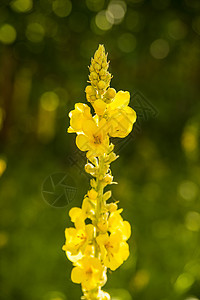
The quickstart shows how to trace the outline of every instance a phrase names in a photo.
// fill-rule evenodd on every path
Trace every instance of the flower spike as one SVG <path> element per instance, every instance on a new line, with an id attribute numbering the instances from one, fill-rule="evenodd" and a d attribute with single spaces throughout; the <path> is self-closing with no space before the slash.
<path id="1" fill-rule="evenodd" d="M 131 234 L 131 228 L 129 223 L 121 217 L 122 209 L 118 209 L 117 202 L 108 202 L 112 195 L 110 190 L 104 193 L 104 188 L 109 185 L 115 184 L 109 165 L 119 157 L 114 152 L 114 146 L 110 141 L 110 137 L 115 137 L 124 138 L 132 131 L 132 127 L 136 120 L 136 112 L 129 106 L 130 96 L 129 92 L 120 91 L 116 93 L 115 89 L 110 88 L 111 75 L 108 71 L 109 64 L 105 50 L 104 45 L 100 45 L 91 60 L 89 79 L 89 84 L 85 90 L 87 99 L 93 107 L 93 113 L 88 105 L 83 103 L 75 103 L 75 109 L 69 113 L 70 121 L 69 133 L 76 133 L 76 145 L 82 151 L 86 152 L 87 162 L 85 166 L 85 171 L 93 177 L 90 181 L 91 188 L 84 197 L 81 208 L 74 207 L 70 210 L 69 215 L 75 227 L 66 228 L 65 233 L 66 241 L 63 249 L 66 253 L 67 258 L 73 263 L 73 267 L 71 275 L 71 280 L 75 283 L 81 284 L 83 295 L 81 299 L 90 300 L 111 300 L 110 295 L 101 289 L 105 284 L 107 280 L 107 269 L 114 271 L 129 257 L 129 247 L 127 241 Z M 90 220 L 89 224 L 85 220 Z"/>

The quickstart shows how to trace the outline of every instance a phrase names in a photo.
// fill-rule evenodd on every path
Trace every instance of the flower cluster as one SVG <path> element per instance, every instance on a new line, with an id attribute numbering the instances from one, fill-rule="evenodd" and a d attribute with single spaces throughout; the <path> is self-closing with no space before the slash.
<path id="1" fill-rule="evenodd" d="M 81 208 L 74 207 L 70 210 L 69 215 L 74 226 L 65 230 L 66 241 L 63 248 L 69 260 L 73 263 L 74 267 L 71 274 L 71 278 L 73 282 L 81 284 L 83 292 L 83 299 L 93 300 L 98 299 L 106 300 L 110 299 L 110 295 L 100 289 L 107 281 L 106 273 L 108 268 L 113 271 L 119 267 L 129 256 L 129 247 L 127 241 L 129 239 L 131 232 L 130 224 L 121 217 L 122 209 L 119 209 L 117 203 L 108 201 L 111 197 L 111 191 L 104 192 L 104 188 L 108 185 L 115 183 L 109 165 L 119 157 L 113 152 L 114 146 L 110 141 L 110 137 L 115 137 L 124 138 L 131 132 L 133 125 L 136 120 L 136 112 L 129 106 L 130 96 L 129 92 L 120 91 L 116 93 L 114 89 L 109 87 L 110 85 L 111 75 L 108 71 L 108 67 L 107 56 L 103 45 L 100 45 L 91 62 L 89 80 L 90 85 L 87 86 L 85 90 L 87 100 L 90 102 L 91 108 L 86 104 L 80 103 L 75 104 L 75 109 L 69 113 L 70 121 L 69 133 L 76 133 L 76 145 L 82 151 L 87 151 L 86 155 L 88 160 L 85 166 L 85 171 L 94 177 L 90 180 L 91 188 L 84 197 Z M 92 107 L 94 114 L 90 111 Z"/>

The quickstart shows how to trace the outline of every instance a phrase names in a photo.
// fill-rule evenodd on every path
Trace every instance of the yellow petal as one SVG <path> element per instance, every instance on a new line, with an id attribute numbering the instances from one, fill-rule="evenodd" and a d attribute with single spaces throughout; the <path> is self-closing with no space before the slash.
<path id="1" fill-rule="evenodd" d="M 94 120 L 86 120 L 83 124 L 83 130 L 86 135 L 91 138 L 92 136 L 93 138 L 93 135 L 97 133 L 98 129 L 98 128 Z"/>
<path id="2" fill-rule="evenodd" d="M 118 108 L 120 109 L 127 106 L 129 104 L 130 98 L 130 93 L 128 91 L 124 92 L 125 91 L 119 91 L 116 95 L 113 101 L 113 102 L 110 103 L 108 107 L 110 108 L 108 109 L 114 109 Z"/>
<path id="3" fill-rule="evenodd" d="M 104 139 L 105 139 L 108 133 L 108 123 L 105 118 L 102 118 L 100 122 L 99 123 L 99 131 L 101 134 L 103 138 Z"/>
<path id="4" fill-rule="evenodd" d="M 106 258 L 104 262 L 106 266 L 112 270 L 113 271 L 117 269 L 123 262 L 123 260 L 119 257 L 121 256 L 118 256 L 114 255 L 116 256 L 106 257 Z"/>
<path id="5" fill-rule="evenodd" d="M 79 134 L 78 136 L 77 134 L 76 140 L 76 144 L 78 148 L 82 151 L 86 151 L 89 150 L 88 138 L 83 134 Z"/>
<path id="6" fill-rule="evenodd" d="M 75 283 L 81 283 L 83 280 L 84 276 L 83 271 L 82 269 L 78 267 L 74 267 L 72 270 L 71 275 L 71 280 Z"/>
<path id="7" fill-rule="evenodd" d="M 84 229 L 85 228 L 85 224 L 83 216 L 79 216 L 81 217 L 77 217 L 74 222 L 76 229 Z"/>
<path id="8" fill-rule="evenodd" d="M 89 217 L 92 217 L 90 216 L 94 215 L 95 204 L 89 200 L 90 199 L 86 197 L 83 201 L 82 204 L 82 209 L 85 215 Z"/>
<path id="9" fill-rule="evenodd" d="M 110 113 L 110 117 L 108 122 L 110 126 L 109 127 L 109 132 L 110 136 L 114 137 L 118 137 L 123 138 L 125 137 L 131 132 L 133 124 L 136 120 L 136 115 L 135 111 L 131 108 L 129 107 L 127 107 L 123 109 L 117 109 L 113 111 Z"/>
<path id="10" fill-rule="evenodd" d="M 80 217 L 82 213 L 82 210 L 81 209 L 77 207 L 74 207 L 70 209 L 69 214 L 70 217 L 72 222 L 75 222 L 76 218 Z"/>
<path id="11" fill-rule="evenodd" d="M 77 132 L 82 131 L 83 119 L 83 115 L 81 113 L 75 112 L 74 113 L 71 118 L 70 123 L 71 127 Z"/>
<path id="12" fill-rule="evenodd" d="M 107 106 L 105 102 L 103 100 L 100 99 L 96 100 L 93 104 L 93 106 L 95 110 L 96 114 L 101 115 L 103 115 L 106 109 L 106 105 Z"/>
<path id="13" fill-rule="evenodd" d="M 126 240 L 130 238 L 131 232 L 131 227 L 128 221 L 124 221 L 123 224 L 123 229 L 122 233 L 123 235 L 123 239 Z"/>
<path id="14" fill-rule="evenodd" d="M 127 118 L 129 119 L 130 123 L 135 123 L 137 118 L 136 113 L 131 107 L 128 106 L 123 109 L 123 110 L 126 114 Z"/>
<path id="15" fill-rule="evenodd" d="M 85 229 L 86 231 L 87 237 L 89 240 L 93 238 L 94 234 L 94 226 L 92 224 L 88 224 L 88 226 L 87 224 Z"/>
<path id="16" fill-rule="evenodd" d="M 107 233 L 105 234 L 100 234 L 96 239 L 96 240 L 99 245 L 105 245 L 108 241 L 109 237 Z"/>
<path id="17" fill-rule="evenodd" d="M 66 251 L 66 255 L 67 257 L 70 261 L 75 263 L 76 262 L 80 260 L 81 258 L 82 260 L 83 254 L 81 252 L 77 252 L 79 253 L 75 255 L 71 255 L 73 254 L 69 251 Z"/>
<path id="18" fill-rule="evenodd" d="M 71 236 L 72 238 L 76 233 L 76 229 L 71 227 L 70 228 L 66 228 L 65 230 L 65 234 L 66 240 L 69 240 Z"/>
<path id="19" fill-rule="evenodd" d="M 88 118 L 92 117 L 90 112 L 90 108 L 87 104 L 81 103 L 76 103 L 75 105 L 75 109 L 76 109 L 82 113 L 83 113 L 86 118 Z"/>
<path id="20" fill-rule="evenodd" d="M 70 126 L 67 131 L 69 133 L 75 133 L 76 131 Z"/>
<path id="21" fill-rule="evenodd" d="M 127 260 L 127 259 L 129 255 L 129 245 L 125 242 L 123 242 L 122 244 L 121 242 L 119 254 L 120 256 L 123 260 L 123 261 Z"/>

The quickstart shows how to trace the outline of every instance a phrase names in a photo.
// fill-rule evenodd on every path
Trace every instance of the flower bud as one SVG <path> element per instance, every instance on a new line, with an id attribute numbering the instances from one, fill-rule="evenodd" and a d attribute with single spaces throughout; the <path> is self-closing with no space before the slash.
<path id="1" fill-rule="evenodd" d="M 107 184 L 111 184 L 113 180 L 113 176 L 112 176 L 108 174 L 104 177 L 105 184 L 106 183 Z"/>
<path id="2" fill-rule="evenodd" d="M 95 200 L 97 198 L 98 194 L 94 189 L 92 189 L 88 191 L 88 197 L 93 200 Z"/>
<path id="3" fill-rule="evenodd" d="M 90 174 L 95 174 L 96 169 L 92 164 L 88 163 L 85 165 L 85 171 Z"/>
<path id="4" fill-rule="evenodd" d="M 97 63 L 95 63 L 94 67 L 96 71 L 99 71 L 101 68 L 101 66 Z"/>
<path id="5" fill-rule="evenodd" d="M 111 213 L 112 212 L 116 211 L 118 207 L 116 203 L 112 203 L 108 204 L 108 209 Z"/>
<path id="6" fill-rule="evenodd" d="M 101 90 L 105 89 L 106 85 L 106 83 L 105 82 L 101 80 L 101 81 L 98 82 L 98 88 Z"/>
<path id="7" fill-rule="evenodd" d="M 98 74 L 95 72 L 91 72 L 89 78 L 90 76 L 90 80 L 94 80 L 98 79 Z"/>
<path id="8" fill-rule="evenodd" d="M 116 94 L 116 90 L 113 88 L 109 88 L 106 93 L 105 96 L 106 97 L 110 99 L 113 99 L 114 98 Z"/>
<path id="9" fill-rule="evenodd" d="M 87 86 L 86 86 L 85 90 L 86 94 L 91 95 L 96 95 L 96 92 L 94 88 L 90 85 L 89 85 Z"/>

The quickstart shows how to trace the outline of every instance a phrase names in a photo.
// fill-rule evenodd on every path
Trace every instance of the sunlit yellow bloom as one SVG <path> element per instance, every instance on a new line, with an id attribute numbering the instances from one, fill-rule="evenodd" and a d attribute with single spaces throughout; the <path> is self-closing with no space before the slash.
<path id="1" fill-rule="evenodd" d="M 107 105 L 107 116 L 109 132 L 109 135 L 113 137 L 118 137 L 123 138 L 127 136 L 131 131 L 134 123 L 135 123 L 136 119 L 136 114 L 134 110 L 130 107 L 128 105 L 130 100 L 130 96 L 129 92 L 127 92 L 119 91 L 111 103 Z"/>
<path id="2" fill-rule="evenodd" d="M 130 225 L 128 221 L 123 221 L 123 219 L 120 214 L 121 210 L 117 210 L 117 211 L 112 212 L 109 217 L 108 222 L 108 230 L 112 233 L 116 233 L 114 232 L 120 231 L 122 236 L 122 239 L 126 241 L 127 240 L 128 240 L 131 234 L 131 229 Z"/>
<path id="3" fill-rule="evenodd" d="M 104 265 L 112 270 L 118 269 L 117 268 L 128 258 L 129 254 L 129 248 L 127 243 L 123 241 L 122 235 L 118 232 L 119 233 L 111 233 L 109 236 L 108 233 L 102 234 L 99 235 L 96 239 L 101 251 L 101 255 Z"/>
<path id="4" fill-rule="evenodd" d="M 78 255 L 80 251 L 83 253 L 88 243 L 93 239 L 94 231 L 94 226 L 91 224 L 87 224 L 89 225 L 86 225 L 82 228 L 66 228 L 65 233 L 66 240 L 65 244 L 62 249 L 66 252 L 67 257 L 69 251 L 71 255 Z"/>
<path id="5" fill-rule="evenodd" d="M 82 260 L 77 263 L 77 266 L 72 269 L 71 278 L 74 283 L 81 283 L 83 289 L 88 290 L 95 289 L 93 288 L 97 287 L 102 278 L 103 272 L 103 268 L 100 262 L 97 258 L 93 257 L 84 257 Z"/>
<path id="6" fill-rule="evenodd" d="M 93 202 L 87 197 L 85 197 L 82 203 L 82 208 L 74 207 L 70 209 L 69 214 L 70 217 L 72 222 L 74 223 L 76 228 L 84 228 L 85 224 L 85 222 L 84 222 L 86 218 L 91 218 L 91 220 L 95 212 L 95 206 Z"/>
<path id="7" fill-rule="evenodd" d="M 76 138 L 76 144 L 78 148 L 82 151 L 88 151 L 87 157 L 94 156 L 98 156 L 102 155 L 108 150 L 109 144 L 109 139 L 106 130 L 107 129 L 106 125 L 106 121 L 107 120 L 103 119 L 99 122 L 99 126 L 97 126 L 96 122 L 93 120 L 86 120 L 83 125 L 83 134 L 78 134 Z"/>
<path id="8" fill-rule="evenodd" d="M 83 125 L 86 120 L 91 120 L 92 118 L 92 116 L 90 112 L 90 107 L 87 105 L 83 103 L 76 103 L 75 105 L 75 109 L 73 110 L 69 113 L 70 121 L 70 127 L 68 128 L 68 132 L 70 133 L 77 132 L 81 132 L 82 130 Z"/>

